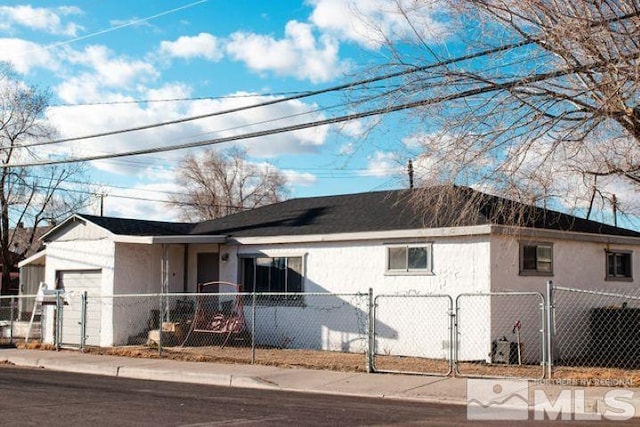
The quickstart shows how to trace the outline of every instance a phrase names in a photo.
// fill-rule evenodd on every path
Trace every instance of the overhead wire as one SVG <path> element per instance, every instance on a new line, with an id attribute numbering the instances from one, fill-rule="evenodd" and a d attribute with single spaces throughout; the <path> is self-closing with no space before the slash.
<path id="1" fill-rule="evenodd" d="M 346 90 L 355 87 L 423 71 L 473 59 L 535 43 L 532 39 L 497 47 L 435 63 L 422 66 L 413 67 L 400 71 L 329 87 L 318 90 L 304 92 L 299 94 L 267 101 L 244 106 L 227 109 L 199 115 L 145 125 L 87 135 L 25 144 L 17 147 L 25 148 L 50 145 L 115 135 L 160 127 L 177 124 L 254 109 L 333 92 Z"/>
<path id="2" fill-rule="evenodd" d="M 399 104 L 357 113 L 353 113 L 326 119 L 275 128 L 226 137 L 162 147 L 155 147 L 108 154 L 61 159 L 51 159 L 44 161 L 0 164 L 0 168 L 25 167 L 74 163 L 165 152 L 211 145 L 240 140 L 251 139 L 266 136 L 338 123 L 410 109 L 432 105 L 448 101 L 470 97 L 500 90 L 509 90 L 521 85 L 539 82 L 591 69 L 597 66 L 605 66 L 605 62 L 601 61 L 600 63 L 593 63 L 556 70 L 498 83 L 488 83 L 487 85 L 448 95 L 423 99 L 407 103 Z M 638 54 L 624 55 L 618 59 L 638 59 Z"/>
<path id="3" fill-rule="evenodd" d="M 96 138 L 121 134 L 176 124 L 253 109 L 337 91 L 341 91 L 368 84 L 424 71 L 474 59 L 526 46 L 541 42 L 536 38 L 526 38 L 521 41 L 503 45 L 454 58 L 420 66 L 413 66 L 401 71 L 381 75 L 365 79 L 358 80 L 313 91 L 309 91 L 286 97 L 259 103 L 179 119 L 111 131 L 75 137 L 25 144 L 17 147 L 24 148 L 62 143 Z M 640 11 L 608 19 L 601 22 L 590 24 L 591 27 L 619 21 L 639 16 Z M 206 0 L 192 4 L 196 4 Z"/>

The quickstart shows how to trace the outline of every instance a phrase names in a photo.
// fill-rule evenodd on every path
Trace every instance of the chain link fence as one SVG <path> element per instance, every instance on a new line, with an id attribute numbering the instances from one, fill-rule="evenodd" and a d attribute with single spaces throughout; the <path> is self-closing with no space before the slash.
<path id="1" fill-rule="evenodd" d="M 55 295 L 57 304 L 44 306 L 44 315 L 31 316 L 38 304 L 35 296 L 0 296 L 0 343 L 5 344 L 44 338 L 47 343 L 92 351 L 133 356 L 178 358 L 184 360 L 268 364 L 337 370 L 393 372 L 471 377 L 518 378 L 573 378 L 583 380 L 593 378 L 636 378 L 635 372 L 640 372 L 640 290 L 597 291 L 554 286 L 549 282 L 547 297 L 535 292 L 512 292 L 461 294 L 454 301 L 449 295 L 379 295 L 374 298 L 372 292 L 351 294 L 306 293 L 294 294 L 208 293 L 89 296 L 85 293 Z"/>
<path id="2" fill-rule="evenodd" d="M 452 325 L 453 301 L 449 295 L 377 295 L 374 300 L 374 334 L 373 367 L 375 371 L 441 375 L 445 376 L 450 374 L 452 369 L 453 333 Z"/>
<path id="3" fill-rule="evenodd" d="M 122 295 L 86 298 L 85 321 L 75 322 L 75 313 L 83 313 L 71 300 L 64 307 L 62 338 L 64 344 L 77 345 L 92 351 L 100 347 L 113 347 L 108 352 L 118 354 L 155 354 L 187 360 L 288 365 L 335 369 L 366 370 L 366 362 L 368 319 L 368 294 L 267 294 L 221 293 L 189 294 Z M 74 314 L 71 319 L 67 312 L 70 308 Z"/>
<path id="4" fill-rule="evenodd" d="M 594 372 L 593 368 L 603 368 L 612 369 L 611 374 L 617 373 L 621 379 L 628 376 L 627 370 L 636 370 L 640 368 L 640 290 L 634 289 L 598 291 L 559 287 L 553 287 L 553 336 L 552 355 L 554 374 L 563 377 L 583 378 Z M 583 369 L 567 369 L 565 368 L 585 368 Z"/>
<path id="5" fill-rule="evenodd" d="M 543 333 L 544 311 L 544 299 L 542 294 L 533 292 L 502 292 L 479 294 L 460 294 L 456 299 L 456 345 L 454 357 L 457 375 L 469 377 L 511 377 L 539 379 L 544 377 L 543 353 L 544 345 Z"/>
<path id="6" fill-rule="evenodd" d="M 0 296 L 0 344 L 5 345 L 12 345 L 17 344 L 29 339 L 40 341 L 42 333 L 42 317 L 39 312 L 33 315 L 36 299 L 36 295 L 24 295 L 16 296 Z"/>

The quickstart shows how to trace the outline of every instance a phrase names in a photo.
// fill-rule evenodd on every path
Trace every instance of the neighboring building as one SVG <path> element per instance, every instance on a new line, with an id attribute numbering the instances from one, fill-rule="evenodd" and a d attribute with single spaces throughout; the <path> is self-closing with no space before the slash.
<path id="1" fill-rule="evenodd" d="M 424 190 L 435 204 L 431 209 L 416 211 L 409 197 L 418 190 L 404 190 L 294 199 L 198 224 L 172 223 L 78 215 L 72 216 L 42 237 L 46 245 L 46 284 L 64 288 L 70 297 L 70 307 L 65 306 L 65 318 L 82 290 L 95 297 L 130 293 L 195 292 L 198 283 L 219 280 L 243 284 L 245 292 L 303 292 L 356 293 L 373 289 L 374 294 L 441 294 L 482 293 L 506 290 L 543 292 L 547 280 L 586 289 L 638 287 L 640 233 L 478 193 L 465 187 L 457 187 L 449 194 L 442 188 Z M 125 344 L 130 336 L 138 334 L 155 305 L 143 310 L 139 307 L 129 312 L 105 309 L 90 314 L 87 344 L 107 346 Z M 307 347 L 304 336 L 313 336 L 315 345 L 332 350 L 352 350 L 350 344 L 357 333 L 352 327 L 336 324 L 313 326 L 295 319 L 305 315 L 303 302 L 298 306 L 262 308 L 278 312 L 281 335 L 302 326 L 322 329 L 322 341 L 316 333 L 298 334 L 290 346 Z M 498 323 L 494 314 L 501 309 L 497 306 L 476 312 L 473 318 L 488 325 L 486 335 L 463 338 L 470 344 L 461 348 L 460 358 L 470 360 L 485 359 L 485 346 L 511 326 Z M 383 331 L 380 344 L 395 354 L 407 354 L 396 325 L 385 335 Z M 441 342 L 434 342 L 419 355 L 441 358 L 447 347 Z M 522 313 L 524 325 L 539 330 L 536 313 Z M 541 350 L 533 345 L 525 347 L 527 361 L 538 358 Z M 79 341 L 79 332 L 69 331 L 64 340 Z M 392 318 L 380 320 L 390 325 L 403 324 Z M 267 319 L 259 327 L 270 328 Z"/>
<path id="2" fill-rule="evenodd" d="M 32 256 L 43 248 L 41 238 L 47 231 L 51 229 L 51 226 L 41 227 L 26 227 L 21 223 L 14 228 L 10 229 L 9 236 L 9 245 L 12 256 L 12 263 L 9 267 L 11 274 L 11 279 L 9 283 L 1 283 L 1 274 L 0 277 L 0 295 L 15 295 L 19 293 L 20 289 L 20 284 L 19 263 L 25 259 Z M 0 270 L 6 267 L 0 262 Z"/>

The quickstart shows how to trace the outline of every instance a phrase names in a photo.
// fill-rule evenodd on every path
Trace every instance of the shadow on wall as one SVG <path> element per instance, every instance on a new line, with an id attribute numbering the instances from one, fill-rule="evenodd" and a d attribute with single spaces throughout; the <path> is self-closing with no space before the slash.
<path id="1" fill-rule="evenodd" d="M 306 285 L 308 289 L 314 289 L 315 293 L 290 296 L 278 295 L 257 295 L 254 310 L 252 296 L 248 295 L 245 311 L 247 321 L 250 326 L 255 312 L 255 338 L 257 345 L 279 348 L 314 349 L 349 352 L 364 352 L 368 346 L 369 296 L 365 293 L 357 295 L 323 294 L 327 291 L 316 283 L 307 281 Z M 376 322 L 376 334 L 380 336 L 396 337 L 398 332 L 382 322 Z"/>

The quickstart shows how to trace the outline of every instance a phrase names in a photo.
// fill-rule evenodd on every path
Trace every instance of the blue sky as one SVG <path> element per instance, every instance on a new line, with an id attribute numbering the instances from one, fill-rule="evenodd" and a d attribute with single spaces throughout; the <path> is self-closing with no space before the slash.
<path id="1" fill-rule="evenodd" d="M 9 3 L 0 6 L 0 60 L 9 61 L 23 80 L 50 89 L 52 96 L 46 115 L 64 139 L 185 118 L 282 98 L 289 94 L 325 88 L 384 72 L 376 67 L 394 60 L 380 38 L 381 32 L 407 56 L 425 64 L 435 59 L 423 56 L 429 48 L 453 58 L 470 47 L 463 42 L 475 32 L 459 32 L 445 14 L 446 1 L 380 0 L 300 0 L 296 1 L 224 0 L 164 0 L 144 1 L 51 0 Z M 417 156 L 426 141 L 438 133 L 434 120 L 422 120 L 408 112 L 242 141 L 253 163 L 271 163 L 289 177 L 291 196 L 300 197 L 401 188 L 407 186 L 406 163 L 411 157 L 417 169 L 428 170 L 435 160 Z M 330 118 L 353 112 L 343 92 L 283 102 L 273 106 L 136 132 L 40 147 L 39 156 L 80 157 L 195 142 Z M 181 190 L 174 181 L 175 169 L 186 150 L 87 163 L 91 182 L 99 187 L 97 191 L 106 193 L 105 215 L 175 221 L 179 213 L 160 201 Z M 572 202 L 571 193 L 585 193 L 580 177 L 559 175 L 554 161 L 548 165 L 551 178 L 568 201 L 555 202 L 554 208 L 584 210 L 584 200 Z M 612 180 L 608 188 L 626 205 L 638 207 L 637 194 L 628 184 Z M 428 49 L 413 52 L 414 30 L 418 30 Z M 397 9 L 398 2 L 406 8 L 414 25 L 411 29 Z M 86 213 L 99 213 L 99 197 L 91 197 Z M 599 218 L 611 221 L 608 206 Z M 635 219 L 622 225 L 636 228 L 640 222 Z M 487 62 L 478 61 L 464 66 L 481 67 Z M 220 144 L 215 149 L 229 148 L 229 144 Z"/>
<path id="2" fill-rule="evenodd" d="M 0 60 L 10 61 L 24 80 L 52 90 L 52 99 L 47 115 L 63 139 L 181 118 L 277 98 L 291 92 L 315 90 L 352 80 L 362 70 L 387 60 L 374 26 L 401 39 L 409 32 L 397 13 L 379 14 L 380 6 L 388 7 L 394 3 L 386 0 L 358 0 L 357 12 L 344 0 L 276 1 L 245 0 L 171 1 L 52 1 L 11 2 L 0 7 Z M 403 170 L 406 160 L 393 151 L 409 133 L 398 126 L 366 132 L 372 122 L 367 120 L 283 134 L 244 142 L 253 162 L 271 162 L 289 177 L 293 197 L 389 189 L 407 185 Z M 57 156 L 81 156 L 176 144 L 326 118 L 349 112 L 342 94 L 333 94 L 282 103 L 269 108 L 145 131 L 58 145 L 51 149 Z M 105 215 L 171 220 L 178 216 L 165 205 L 147 200 L 123 199 L 117 195 L 163 200 L 169 192 L 181 191 L 173 183 L 173 171 L 185 151 L 174 152 L 89 163 L 92 182 L 105 186 Z M 420 11 L 431 37 L 446 32 L 432 16 L 433 10 Z M 144 102 L 144 100 L 210 98 L 187 101 Z M 97 200 L 87 211 L 98 212 Z"/>

